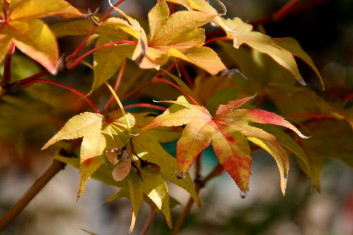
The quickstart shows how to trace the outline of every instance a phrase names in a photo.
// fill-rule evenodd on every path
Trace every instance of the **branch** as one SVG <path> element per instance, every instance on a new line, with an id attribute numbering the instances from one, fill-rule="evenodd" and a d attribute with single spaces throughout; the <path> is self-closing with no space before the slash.
<path id="1" fill-rule="evenodd" d="M 16 217 L 27 205 L 39 192 L 52 178 L 54 176 L 61 170 L 65 168 L 65 164 L 58 161 L 54 159 L 51 165 L 50 166 L 43 175 L 39 178 L 37 180 L 31 187 L 14 206 L 7 211 L 0 220 L 0 231 L 4 229 L 8 224 L 16 218 Z"/>
<path id="2" fill-rule="evenodd" d="M 140 235 L 146 235 L 156 213 L 156 209 L 155 207 L 151 205 L 150 208 L 151 208 L 149 216 L 147 219 L 143 228 Z"/>
<path id="3" fill-rule="evenodd" d="M 176 225 L 174 227 L 172 233 L 172 235 L 178 235 L 185 221 L 185 220 L 191 209 L 194 201 L 192 201 L 194 200 L 190 197 L 188 202 L 183 211 L 181 215 L 180 215 Z"/>
<path id="4" fill-rule="evenodd" d="M 195 188 L 197 193 L 212 179 L 220 175 L 224 172 L 224 169 L 222 165 L 220 164 L 216 165 L 213 170 L 205 177 L 201 180 L 196 180 L 195 183 Z M 172 232 L 172 235 L 176 235 L 180 233 L 181 228 L 185 221 L 191 209 L 194 202 L 192 198 L 193 197 L 190 197 L 188 202 L 178 220 Z"/>

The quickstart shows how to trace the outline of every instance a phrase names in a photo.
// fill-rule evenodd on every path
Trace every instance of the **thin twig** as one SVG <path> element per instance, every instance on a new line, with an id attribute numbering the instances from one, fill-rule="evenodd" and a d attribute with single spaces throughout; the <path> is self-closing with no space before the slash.
<path id="1" fill-rule="evenodd" d="M 150 211 L 149 216 L 146 221 L 140 235 L 146 235 L 156 213 L 156 208 L 154 206 L 150 206 L 151 210 Z"/>
<path id="2" fill-rule="evenodd" d="M 195 181 L 195 189 L 197 193 L 212 179 L 220 175 L 224 172 L 224 169 L 222 165 L 220 164 L 218 164 L 208 175 L 201 180 L 197 181 Z M 191 209 L 194 202 L 194 200 L 190 197 L 182 213 L 179 217 L 177 222 L 172 232 L 172 235 L 177 235 L 180 231 Z"/>
<path id="3" fill-rule="evenodd" d="M 65 164 L 58 161 L 54 159 L 52 163 L 48 169 L 46 171 L 31 187 L 14 206 L 10 208 L 0 220 L 0 231 L 4 229 L 9 223 L 15 219 L 15 218 L 27 205 L 38 193 L 52 178 L 54 176 L 61 170 L 65 168 Z"/>
<path id="4" fill-rule="evenodd" d="M 173 229 L 172 234 L 172 235 L 176 235 L 179 234 L 180 231 L 190 211 L 192 207 L 194 200 L 190 197 L 188 202 L 179 218 L 176 224 Z"/>
<path id="5" fill-rule="evenodd" d="M 126 67 L 126 59 L 125 59 L 122 64 L 119 71 L 116 81 L 114 85 L 114 88 L 113 88 L 116 93 L 120 85 L 122 78 L 123 75 Z M 104 109 L 108 109 L 114 99 L 114 97 L 115 96 L 111 95 L 106 103 L 105 102 Z"/>

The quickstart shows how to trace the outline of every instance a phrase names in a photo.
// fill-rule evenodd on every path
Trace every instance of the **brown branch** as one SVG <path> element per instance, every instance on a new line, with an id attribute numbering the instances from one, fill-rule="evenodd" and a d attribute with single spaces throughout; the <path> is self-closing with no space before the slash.
<path id="1" fill-rule="evenodd" d="M 146 235 L 156 213 L 156 208 L 154 206 L 150 206 L 151 208 L 149 216 L 146 221 L 140 235 Z"/>
<path id="2" fill-rule="evenodd" d="M 188 202 L 183 211 L 181 215 L 180 215 L 176 225 L 174 227 L 172 233 L 172 235 L 176 235 L 179 234 L 180 231 L 186 219 L 186 218 L 190 211 L 192 207 L 194 200 L 190 197 Z"/>
<path id="3" fill-rule="evenodd" d="M 4 229 L 8 224 L 16 218 L 16 217 L 28 204 L 38 193 L 52 178 L 54 176 L 61 170 L 65 168 L 65 164 L 58 161 L 54 159 L 51 165 L 50 166 L 43 175 L 39 178 L 37 180 L 31 187 L 22 197 L 19 201 L 4 214 L 0 220 L 0 231 Z"/>
<path id="4" fill-rule="evenodd" d="M 201 180 L 195 180 L 195 188 L 197 193 L 212 179 L 220 175 L 224 172 L 224 169 L 222 165 L 220 164 L 218 164 L 208 175 Z M 182 213 L 179 217 L 177 222 L 172 232 L 172 235 L 177 235 L 180 231 L 191 209 L 194 202 L 192 198 L 193 197 L 190 197 Z"/>

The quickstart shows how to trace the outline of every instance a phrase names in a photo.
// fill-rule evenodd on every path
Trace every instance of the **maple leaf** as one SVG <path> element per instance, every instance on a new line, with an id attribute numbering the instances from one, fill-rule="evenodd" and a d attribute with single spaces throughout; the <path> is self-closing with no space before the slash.
<path id="1" fill-rule="evenodd" d="M 85 112 L 71 118 L 58 133 L 51 138 L 41 149 L 45 149 L 57 142 L 61 140 L 68 140 L 82 138 L 79 165 L 75 160 L 59 157 L 58 160 L 68 163 L 80 169 L 81 175 L 79 191 L 78 196 L 82 194 L 87 180 L 94 174 L 100 180 L 108 184 L 119 186 L 121 189 L 117 195 L 113 196 L 111 200 L 116 199 L 122 196 L 126 196 L 130 198 L 133 208 L 133 212 L 130 230 L 134 227 L 138 212 L 146 195 L 153 203 L 165 216 L 169 226 L 171 226 L 171 221 L 168 190 L 165 181 L 165 179 L 179 186 L 187 191 L 199 206 L 200 201 L 196 192 L 193 182 L 187 173 L 184 179 L 179 179 L 175 173 L 178 169 L 176 160 L 164 150 L 160 143 L 173 140 L 180 134 L 170 129 L 160 128 L 137 136 L 133 136 L 129 133 L 125 119 L 119 112 L 112 114 L 112 117 L 107 120 L 101 114 Z M 153 119 L 153 117 L 146 117 L 147 113 L 132 114 L 128 113 L 126 117 L 129 121 L 132 133 L 139 133 L 141 128 Z M 110 177 L 107 174 L 106 160 L 112 164 L 114 169 L 110 169 Z"/>
<path id="2" fill-rule="evenodd" d="M 320 191 L 320 184 L 319 179 L 326 159 L 329 158 L 338 160 L 353 168 L 353 164 L 352 155 L 353 147 L 352 143 L 353 139 L 353 133 L 349 125 L 345 120 L 326 119 L 319 122 L 313 122 L 306 125 L 311 134 L 312 138 L 299 142 L 300 145 L 309 157 L 310 164 L 313 166 L 310 171 L 306 171 L 306 174 L 311 176 L 312 180 L 312 187 L 313 187 Z"/>
<path id="3" fill-rule="evenodd" d="M 42 151 L 57 142 L 61 140 L 68 140 L 82 138 L 82 141 L 80 151 L 80 169 L 81 173 L 80 180 L 80 185 L 78 195 L 79 197 L 81 195 L 84 189 L 86 183 L 88 179 L 104 162 L 103 153 L 105 149 L 109 146 L 106 136 L 103 134 L 103 130 L 110 127 L 106 122 L 104 117 L 99 114 L 86 112 L 75 116 L 70 119 L 59 132 L 50 139 L 42 148 Z M 116 147 L 111 144 L 110 148 Z"/>
<path id="4" fill-rule="evenodd" d="M 175 104 L 162 114 L 158 116 L 141 130 L 143 132 L 157 127 L 166 126 L 179 126 L 186 125 L 177 144 L 177 157 L 179 172 L 182 174 L 187 172 L 195 159 L 201 152 L 211 144 L 220 163 L 231 176 L 234 180 L 242 192 L 246 192 L 249 188 L 248 184 L 250 175 L 251 153 L 248 140 L 258 145 L 266 150 L 275 158 L 280 172 L 281 180 L 281 189 L 284 194 L 289 167 L 288 155 L 277 140 L 275 136 L 251 124 L 253 123 L 268 124 L 282 126 L 292 130 L 302 137 L 304 137 L 297 128 L 283 118 L 273 113 L 257 109 L 240 109 L 241 106 L 254 97 L 249 97 L 232 101 L 225 105 L 220 105 L 213 117 L 205 107 L 189 104 L 185 99 L 180 98 L 176 101 L 163 101 Z"/>
<path id="5" fill-rule="evenodd" d="M 294 56 L 298 57 L 308 64 L 314 71 L 320 80 L 322 87 L 324 87 L 322 78 L 316 67 L 310 57 L 303 50 L 295 39 L 291 38 L 272 38 L 269 36 L 252 30 L 253 26 L 244 22 L 240 18 L 236 17 L 232 19 L 222 19 L 224 24 L 220 25 L 225 31 L 229 37 L 233 38 L 233 46 L 238 49 L 243 43 L 254 49 L 269 56 L 281 66 L 290 72 L 300 83 L 305 84 L 305 83 L 300 73 L 296 62 Z"/>
<path id="6" fill-rule="evenodd" d="M 304 51 L 296 40 L 290 37 L 282 38 L 272 38 L 269 36 L 253 30 L 253 26 L 242 21 L 240 18 L 236 17 L 232 19 L 225 19 L 218 15 L 211 20 L 223 29 L 228 36 L 233 39 L 233 46 L 238 49 L 242 44 L 246 44 L 255 50 L 268 55 L 280 65 L 291 73 L 297 80 L 303 84 L 305 83 L 300 73 L 296 62 L 294 56 L 298 57 L 311 67 L 319 79 L 323 89 L 324 87 L 323 80 L 318 70 L 309 55 Z M 206 0 L 167 0 L 168 2 L 172 2 L 183 6 L 190 10 L 194 9 L 203 12 L 211 14 L 217 14 L 217 12 Z M 221 3 L 217 1 L 221 6 L 225 12 L 223 14 L 226 12 L 225 6 Z"/>
<path id="7" fill-rule="evenodd" d="M 117 27 L 138 39 L 138 43 L 131 58 L 138 63 L 140 67 L 146 69 L 155 68 L 157 69 L 168 61 L 169 56 L 178 58 L 185 60 L 202 68 L 211 74 L 216 74 L 226 68 L 216 53 L 210 48 L 203 46 L 205 39 L 204 30 L 200 27 L 212 21 L 212 19 L 218 15 L 205 12 L 188 10 L 189 11 L 179 11 L 170 15 L 168 6 L 164 0 L 161 0 L 152 8 L 148 15 L 150 34 L 148 38 L 144 30 L 136 20 L 128 16 L 119 9 L 115 9 L 127 19 L 127 21 L 117 18 L 110 18 L 105 23 Z"/>
<path id="8" fill-rule="evenodd" d="M 46 1 L 36 0 L 20 0 L 18 1 L 9 1 L 9 14 L 6 19 L 2 16 L 3 19 L 0 23 L 0 41 L 3 47 L 0 51 L 0 63 L 4 54 L 12 43 L 24 53 L 39 63 L 53 74 L 56 74 L 56 66 L 58 59 L 58 48 L 55 36 L 54 35 L 46 24 L 37 18 L 49 16 L 58 16 L 67 18 L 74 17 L 79 17 L 83 14 L 64 0 L 50 0 Z M 1 3 L 0 3 L 3 8 L 2 1 Z"/>

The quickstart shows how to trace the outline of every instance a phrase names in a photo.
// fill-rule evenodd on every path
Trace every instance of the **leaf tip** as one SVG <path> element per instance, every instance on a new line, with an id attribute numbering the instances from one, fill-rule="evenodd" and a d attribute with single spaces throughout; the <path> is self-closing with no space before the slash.
<path id="1" fill-rule="evenodd" d="M 307 86 L 307 83 L 303 80 L 305 79 L 301 79 L 297 81 L 303 86 Z"/>
<path id="2" fill-rule="evenodd" d="M 243 200 L 244 199 L 247 197 L 249 191 L 247 190 L 240 190 L 240 196 Z"/>
<path id="3" fill-rule="evenodd" d="M 56 76 L 54 75 L 57 75 L 58 71 L 56 68 L 49 71 L 52 75 Z"/>
<path id="4" fill-rule="evenodd" d="M 310 137 L 311 136 L 306 136 L 300 132 L 298 132 L 298 135 L 303 139 L 309 139 Z"/>
<path id="5" fill-rule="evenodd" d="M 184 179 L 186 177 L 186 173 L 184 172 L 180 172 L 176 171 L 175 174 L 177 179 Z"/>

